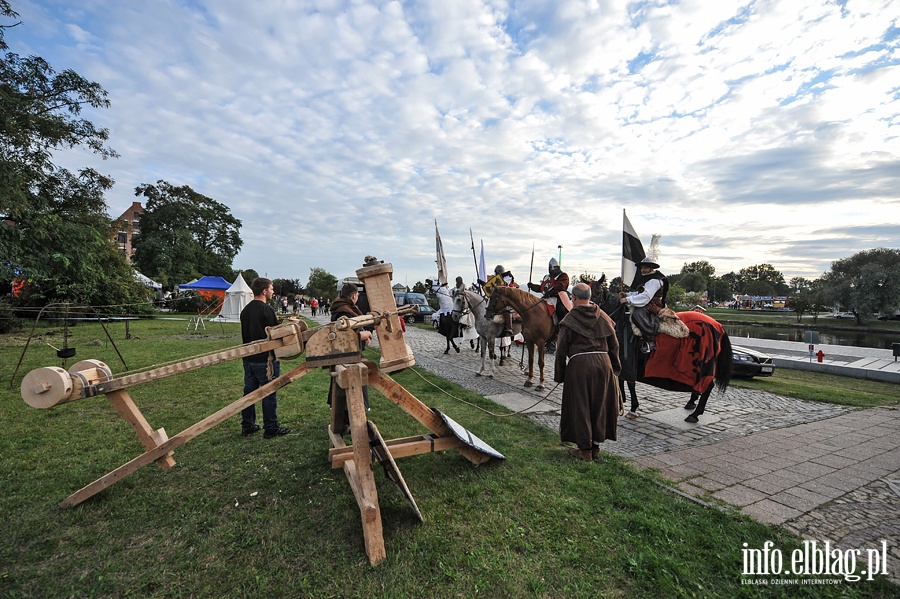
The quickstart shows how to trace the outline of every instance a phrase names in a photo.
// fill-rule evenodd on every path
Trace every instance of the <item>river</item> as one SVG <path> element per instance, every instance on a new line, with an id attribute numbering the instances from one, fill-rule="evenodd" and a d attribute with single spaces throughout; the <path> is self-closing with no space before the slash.
<path id="1" fill-rule="evenodd" d="M 725 329 L 732 338 L 733 343 L 736 338 L 772 339 L 777 340 L 807 342 L 806 334 L 808 330 L 818 331 L 819 335 L 818 344 L 824 344 L 863 347 L 882 349 L 892 349 L 892 343 L 900 342 L 900 332 L 895 333 L 838 331 L 820 330 L 815 328 L 807 329 L 803 328 L 771 327 L 742 324 L 738 325 L 724 324 Z"/>

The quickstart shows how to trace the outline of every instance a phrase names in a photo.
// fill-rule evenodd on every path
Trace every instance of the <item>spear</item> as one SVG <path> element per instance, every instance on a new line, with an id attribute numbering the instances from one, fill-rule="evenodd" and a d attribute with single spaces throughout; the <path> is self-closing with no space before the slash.
<path id="1" fill-rule="evenodd" d="M 532 281 L 533 268 L 534 254 L 534 243 L 533 246 L 531 258 L 531 264 L 529 274 L 529 283 L 533 282 Z"/>

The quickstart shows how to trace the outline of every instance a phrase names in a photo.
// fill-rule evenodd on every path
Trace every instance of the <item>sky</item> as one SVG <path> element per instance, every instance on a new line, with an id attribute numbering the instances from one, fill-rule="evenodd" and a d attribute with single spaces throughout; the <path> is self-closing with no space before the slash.
<path id="1" fill-rule="evenodd" d="M 104 161 L 82 148 L 55 153 L 56 164 L 72 169 L 91 166 L 117 181 L 106 197 L 111 218 L 130 208 L 136 186 L 161 180 L 189 187 L 225 205 L 242 224 L 243 245 L 232 266 L 273 278 L 308 280 L 311 268 L 322 268 L 340 279 L 354 274 L 369 254 L 393 265 L 393 281 L 410 285 L 435 276 L 435 220 L 439 227 L 451 277 L 476 278 L 472 243 L 483 249 L 488 272 L 501 263 L 521 282 L 540 279 L 555 256 L 569 275 L 620 275 L 623 209 L 645 246 L 659 234 L 661 272 L 677 274 L 685 263 L 706 260 L 721 275 L 766 262 L 786 276 L 815 279 L 831 269 L 831 262 L 874 247 L 900 248 L 900 2 L 889 0 L 827 0 L 541 1 L 463 0 L 401 2 L 234 0 L 12 0 L 23 24 L 5 32 L 11 52 L 44 57 L 56 70 L 72 69 L 106 89 L 111 107 L 82 114 L 110 133 L 109 144 L 121 157 Z"/>

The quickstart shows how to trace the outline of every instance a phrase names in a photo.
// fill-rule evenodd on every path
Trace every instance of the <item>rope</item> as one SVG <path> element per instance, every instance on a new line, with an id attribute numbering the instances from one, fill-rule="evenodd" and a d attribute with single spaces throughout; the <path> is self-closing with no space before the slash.
<path id="1" fill-rule="evenodd" d="M 549 395 L 553 393 L 559 385 L 558 383 L 541 399 L 529 406 L 521 410 L 500 414 L 492 412 L 456 396 L 441 388 L 426 378 L 416 369 L 409 369 L 427 383 L 437 389 L 444 394 L 458 401 L 492 416 L 501 418 L 520 414 L 532 408 L 545 401 L 558 405 L 562 404 L 553 400 L 549 400 Z"/>

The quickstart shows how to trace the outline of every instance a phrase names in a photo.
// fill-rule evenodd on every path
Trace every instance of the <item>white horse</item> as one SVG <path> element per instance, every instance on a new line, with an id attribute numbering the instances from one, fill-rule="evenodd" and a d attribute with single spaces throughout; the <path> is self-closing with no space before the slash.
<path id="1" fill-rule="evenodd" d="M 458 310 L 462 314 L 469 312 L 475 317 L 475 328 L 479 336 L 479 342 L 482 361 L 481 368 L 475 375 L 481 377 L 485 370 L 485 357 L 489 356 L 490 371 L 487 378 L 493 378 L 494 370 L 493 362 L 496 358 L 495 349 L 495 341 L 503 330 L 504 321 L 503 316 L 499 315 L 489 318 L 485 315 L 488 299 L 475 292 L 466 290 L 454 296 L 454 310 Z M 501 352 L 499 365 L 502 366 L 504 358 Z"/>

